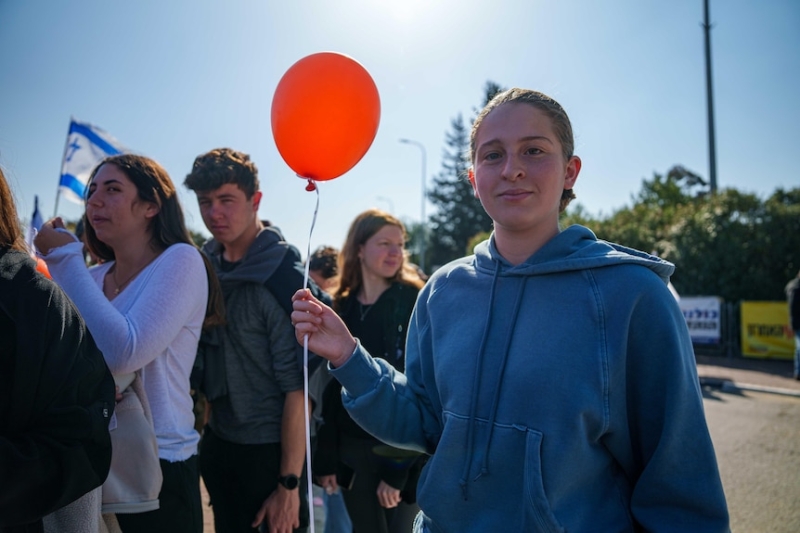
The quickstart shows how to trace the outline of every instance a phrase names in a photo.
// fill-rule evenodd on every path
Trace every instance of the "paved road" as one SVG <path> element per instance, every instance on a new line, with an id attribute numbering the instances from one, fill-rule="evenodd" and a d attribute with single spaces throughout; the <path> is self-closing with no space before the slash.
<path id="1" fill-rule="evenodd" d="M 725 392 L 706 388 L 703 393 L 707 419 L 714 444 L 731 515 L 732 533 L 796 533 L 800 531 L 800 398 L 746 391 Z"/>

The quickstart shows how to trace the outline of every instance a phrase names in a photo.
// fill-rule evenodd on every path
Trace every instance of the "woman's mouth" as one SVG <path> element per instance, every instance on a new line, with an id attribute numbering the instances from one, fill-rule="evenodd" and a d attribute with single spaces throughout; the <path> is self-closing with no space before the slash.
<path id="1" fill-rule="evenodd" d="M 533 194 L 530 191 L 522 189 L 511 189 L 506 191 L 502 191 L 499 195 L 502 199 L 503 198 L 511 200 L 516 200 L 525 198 L 531 194 Z"/>

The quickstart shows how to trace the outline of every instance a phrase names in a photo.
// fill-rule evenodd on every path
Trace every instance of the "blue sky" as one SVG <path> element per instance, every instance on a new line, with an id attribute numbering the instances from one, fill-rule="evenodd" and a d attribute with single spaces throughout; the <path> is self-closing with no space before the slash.
<path id="1" fill-rule="evenodd" d="M 53 215 L 59 173 L 70 116 L 102 127 L 127 146 L 162 163 L 177 184 L 190 228 L 206 233 L 193 195 L 181 185 L 196 155 L 222 145 L 248 152 L 259 167 L 264 195 L 260 215 L 273 221 L 305 255 L 315 199 L 281 159 L 271 137 L 270 110 L 274 90 L 285 71 L 301 57 L 324 50 L 348 54 L 366 66 L 381 95 L 382 119 L 373 145 L 358 165 L 338 179 L 321 184 L 319 218 L 310 245 L 341 244 L 350 221 L 363 209 L 379 206 L 410 222 L 420 220 L 421 150 L 398 142 L 399 137 L 416 140 L 426 146 L 428 179 L 440 171 L 445 134 L 457 113 L 470 119 L 486 81 L 541 90 L 560 101 L 571 117 L 583 168 L 575 189 L 580 203 L 592 214 L 607 214 L 627 204 L 643 180 L 678 163 L 708 178 L 706 102 L 701 0 L 559 0 L 432 0 L 160 1 L 115 2 L 92 0 L 61 2 L 1 0 L 0 13 L 0 161 L 14 189 L 21 216 L 29 219 L 36 194 L 45 219 Z M 766 196 L 778 188 L 800 187 L 794 155 L 800 142 L 800 3 L 795 0 L 711 0 L 712 42 L 716 113 L 718 185 Z M 83 208 L 61 199 L 58 214 L 76 220 Z"/>

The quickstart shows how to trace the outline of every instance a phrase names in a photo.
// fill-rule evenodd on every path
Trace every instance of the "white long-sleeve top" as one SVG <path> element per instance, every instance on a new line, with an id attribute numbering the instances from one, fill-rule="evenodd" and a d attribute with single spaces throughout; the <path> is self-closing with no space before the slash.
<path id="1" fill-rule="evenodd" d="M 145 268 L 119 295 L 109 302 L 102 290 L 104 276 L 113 265 L 113 261 L 87 269 L 82 254 L 82 243 L 74 242 L 54 249 L 45 257 L 50 273 L 77 306 L 114 376 L 140 370 L 151 409 L 159 448 L 159 457 L 172 462 L 185 460 L 197 453 L 198 434 L 194 428 L 194 418 L 189 379 L 195 358 L 208 298 L 207 274 L 199 251 L 188 244 L 173 244 Z"/>

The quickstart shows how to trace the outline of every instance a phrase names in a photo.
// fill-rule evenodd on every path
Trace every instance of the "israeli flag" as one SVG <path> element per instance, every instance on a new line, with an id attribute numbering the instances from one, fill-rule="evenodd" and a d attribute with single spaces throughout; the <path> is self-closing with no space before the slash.
<path id="1" fill-rule="evenodd" d="M 59 187 L 60 193 L 68 199 L 79 204 L 83 204 L 88 180 L 93 168 L 105 157 L 122 153 L 128 151 L 119 142 L 103 130 L 93 125 L 76 121 L 71 119 L 67 141 L 63 159 Z"/>

